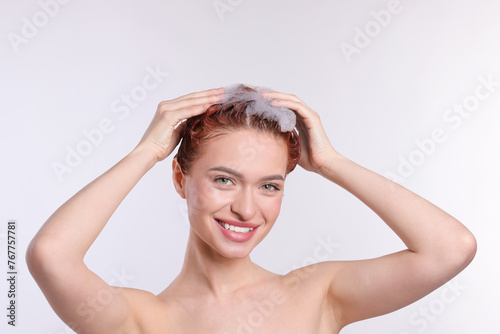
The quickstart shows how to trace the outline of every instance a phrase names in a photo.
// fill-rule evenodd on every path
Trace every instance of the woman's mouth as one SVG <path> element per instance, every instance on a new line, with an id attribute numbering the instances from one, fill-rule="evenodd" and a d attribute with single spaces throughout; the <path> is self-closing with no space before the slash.
<path id="1" fill-rule="evenodd" d="M 217 221 L 221 226 L 227 230 L 228 230 L 240 233 L 247 233 L 253 230 L 253 228 L 243 227 L 236 226 L 228 224 L 216 219 Z"/>
<path id="2" fill-rule="evenodd" d="M 247 223 L 238 223 L 237 225 L 233 225 L 217 219 L 214 219 L 214 222 L 218 225 L 221 232 L 224 237 L 234 242 L 245 242 L 251 239 L 258 229 L 259 225 Z M 236 226 L 238 225 L 247 225 L 245 226 Z"/>

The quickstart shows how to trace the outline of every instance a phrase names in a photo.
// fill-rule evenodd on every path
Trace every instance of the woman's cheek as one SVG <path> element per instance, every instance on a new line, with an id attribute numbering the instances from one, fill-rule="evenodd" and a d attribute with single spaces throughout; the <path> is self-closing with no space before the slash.
<path id="1" fill-rule="evenodd" d="M 282 201 L 282 196 L 275 196 L 270 198 L 266 198 L 261 201 L 260 206 L 265 217 L 267 221 L 275 221 L 278 217 L 280 212 Z"/>
<path id="2" fill-rule="evenodd" d="M 224 192 L 210 185 L 200 182 L 196 184 L 191 184 L 189 191 L 189 195 L 187 196 L 188 208 L 189 206 L 196 211 L 203 211 L 217 209 L 218 205 L 217 204 L 224 201 Z"/>

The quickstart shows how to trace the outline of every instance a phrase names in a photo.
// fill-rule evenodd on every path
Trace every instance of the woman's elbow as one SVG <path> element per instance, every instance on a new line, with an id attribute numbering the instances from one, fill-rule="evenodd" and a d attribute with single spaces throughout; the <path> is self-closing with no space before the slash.
<path id="1" fill-rule="evenodd" d="M 477 242 L 473 234 L 468 229 L 464 228 L 462 231 L 449 235 L 448 239 L 444 246 L 439 253 L 438 257 L 442 263 L 447 263 L 450 271 L 451 270 L 455 272 L 460 272 L 469 265 L 476 255 L 477 247 Z"/>
<path id="2" fill-rule="evenodd" d="M 36 273 L 41 270 L 41 265 L 45 257 L 41 254 L 44 253 L 42 244 L 35 239 L 33 239 L 28 246 L 26 250 L 25 259 L 28 268 L 33 277 Z"/>
<path id="3" fill-rule="evenodd" d="M 25 260 L 28 268 L 31 274 L 35 278 L 39 275 L 47 271 L 48 269 L 56 267 L 51 259 L 51 254 L 52 252 L 50 243 L 39 239 L 35 237 L 30 243 L 26 249 Z"/>
<path id="4" fill-rule="evenodd" d="M 431 251 L 427 253 L 427 259 L 432 259 L 431 262 L 438 266 L 443 271 L 450 274 L 456 275 L 468 266 L 475 257 L 477 249 L 477 242 L 475 237 L 466 227 L 456 220 L 454 220 L 454 225 L 445 230 L 442 230 L 440 234 L 435 234 L 436 238 L 433 238 L 430 245 Z"/>
<path id="5" fill-rule="evenodd" d="M 461 250 L 463 265 L 464 263 L 464 268 L 471 263 L 475 256 L 477 251 L 477 242 L 475 236 L 468 230 L 464 232 L 460 239 L 460 244 L 459 246 Z"/>

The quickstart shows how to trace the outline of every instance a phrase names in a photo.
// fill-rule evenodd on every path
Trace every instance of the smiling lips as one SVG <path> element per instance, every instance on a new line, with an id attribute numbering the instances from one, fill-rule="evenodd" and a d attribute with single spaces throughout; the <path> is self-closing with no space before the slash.
<path id="1" fill-rule="evenodd" d="M 243 227 L 227 224 L 229 223 L 225 223 L 219 220 L 217 220 L 219 224 L 227 230 L 229 230 L 241 233 L 246 233 L 253 230 L 253 228 L 247 227 Z"/>
<path id="2" fill-rule="evenodd" d="M 244 242 L 248 240 L 252 237 L 256 230 L 259 225 L 246 223 L 242 223 L 229 221 L 222 221 L 218 219 L 214 219 L 217 223 L 225 237 L 232 241 L 239 242 Z"/>

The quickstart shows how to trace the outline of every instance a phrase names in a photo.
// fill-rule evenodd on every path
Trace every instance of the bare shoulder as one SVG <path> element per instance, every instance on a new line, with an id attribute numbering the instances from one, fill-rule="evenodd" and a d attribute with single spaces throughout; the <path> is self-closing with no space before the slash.
<path id="1" fill-rule="evenodd" d="M 140 302 L 138 301 L 149 302 L 154 302 L 158 299 L 157 298 L 154 294 L 148 291 L 134 288 L 126 287 L 113 287 L 115 288 L 117 292 L 121 293 L 126 297 L 128 301 L 133 301 Z"/>

